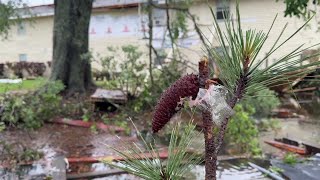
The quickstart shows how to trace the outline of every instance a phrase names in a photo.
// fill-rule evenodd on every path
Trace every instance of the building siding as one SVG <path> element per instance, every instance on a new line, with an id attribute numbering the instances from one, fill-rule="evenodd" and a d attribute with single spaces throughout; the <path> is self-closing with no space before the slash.
<path id="1" fill-rule="evenodd" d="M 53 16 L 35 18 L 32 24 L 27 23 L 26 35 L 17 35 L 17 26 L 12 26 L 9 39 L 0 41 L 0 63 L 11 61 L 18 61 L 20 54 L 27 54 L 27 61 L 40 62 L 44 62 L 51 61 L 52 57 L 52 44 Z M 276 14 L 279 14 L 272 31 L 269 39 L 258 58 L 262 58 L 267 51 L 271 48 L 272 42 L 274 42 L 284 26 L 288 21 L 287 31 L 284 33 L 284 37 L 288 37 L 305 22 L 303 20 L 295 18 L 287 18 L 283 17 L 285 6 L 282 2 L 277 3 L 273 0 L 244 0 L 240 2 L 240 8 L 242 25 L 244 29 L 253 28 L 267 32 Z M 94 55 L 99 54 L 102 56 L 106 55 L 106 48 L 109 46 L 119 46 L 129 44 L 139 45 L 142 51 L 147 53 L 148 47 L 147 45 L 148 41 L 138 34 L 133 35 L 109 36 L 90 36 L 89 46 Z M 300 32 L 275 54 L 269 58 L 269 65 L 274 59 L 278 58 L 294 49 L 305 42 L 306 46 L 317 43 L 320 39 L 320 35 L 316 33 L 316 20 L 312 20 L 308 29 L 305 29 Z M 211 34 L 210 30 L 213 31 L 211 13 L 206 3 L 202 2 L 197 2 L 190 8 L 191 12 L 199 17 L 198 23 L 207 38 L 211 40 L 214 47 L 220 46 L 214 41 L 214 35 Z M 191 64 L 195 64 L 205 53 L 201 44 L 198 43 L 187 48 L 181 48 L 184 57 L 188 59 Z M 100 15 L 107 15 L 115 18 L 123 16 L 138 16 L 138 8 L 127 8 L 125 9 L 106 10 L 105 12 L 93 13 L 92 17 Z M 235 15 L 235 1 L 231 1 L 230 6 L 231 13 Z M 195 31 L 191 21 L 188 21 L 190 31 Z M 215 1 L 209 2 L 215 11 L 216 4 Z M 95 62 L 94 67 L 98 66 Z M 144 56 L 146 61 L 148 59 Z"/>

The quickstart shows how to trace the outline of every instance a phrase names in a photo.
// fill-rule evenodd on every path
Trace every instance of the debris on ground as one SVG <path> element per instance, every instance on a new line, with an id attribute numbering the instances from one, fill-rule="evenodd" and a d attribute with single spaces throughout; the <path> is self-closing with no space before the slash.
<path id="1" fill-rule="evenodd" d="M 273 141 L 269 140 L 267 140 L 264 142 L 270 145 L 286 151 L 296 153 L 302 155 L 313 155 L 317 153 L 320 153 L 320 146 L 317 144 L 309 142 L 303 141 L 305 142 L 299 142 L 298 140 L 294 140 L 289 138 L 278 138 Z"/>
<path id="2" fill-rule="evenodd" d="M 118 104 L 125 104 L 127 101 L 128 100 L 126 95 L 123 91 L 119 90 L 109 90 L 105 89 L 97 88 L 95 92 L 90 96 L 90 101 L 91 101 L 93 105 L 93 109 L 96 110 L 96 109 L 108 111 L 113 111 L 116 109 L 115 105 Z"/>
<path id="3" fill-rule="evenodd" d="M 74 120 L 63 118 L 59 119 L 56 119 L 49 122 L 60 124 L 62 124 L 79 127 L 89 128 L 93 126 L 95 126 L 99 129 L 104 131 L 115 132 L 124 132 L 125 130 L 124 128 L 112 125 L 107 125 L 101 122 L 88 122 L 81 120 Z"/>
<path id="4" fill-rule="evenodd" d="M 320 154 L 316 154 L 316 155 L 312 157 L 305 160 L 305 161 L 290 165 L 285 163 L 280 160 L 271 160 L 271 164 L 276 167 L 282 169 L 282 174 L 291 180 L 318 180 L 320 176 Z"/>

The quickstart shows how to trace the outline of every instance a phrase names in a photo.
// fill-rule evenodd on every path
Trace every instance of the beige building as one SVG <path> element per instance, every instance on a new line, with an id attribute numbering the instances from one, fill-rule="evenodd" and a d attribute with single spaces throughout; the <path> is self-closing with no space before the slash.
<path id="1" fill-rule="evenodd" d="M 142 51 L 147 52 L 148 47 L 147 22 L 147 15 L 142 12 L 142 7 L 146 0 L 95 0 L 90 26 L 90 48 L 94 55 L 99 54 L 102 56 L 106 54 L 108 46 L 119 46 L 128 44 L 139 45 Z M 25 22 L 12 27 L 8 39 L 0 41 L 0 63 L 15 61 L 46 62 L 52 60 L 52 43 L 53 21 L 53 4 L 31 7 L 31 11 L 37 15 L 30 25 L 28 17 L 25 17 Z M 288 37 L 305 22 L 296 18 L 284 18 L 285 5 L 281 2 L 277 2 L 274 0 L 240 0 L 241 19 L 242 25 L 245 29 L 251 28 L 267 32 L 275 16 L 278 14 L 274 27 L 270 34 L 270 38 L 262 51 L 267 52 L 286 23 L 289 23 L 283 37 Z M 294 49 L 303 43 L 307 46 L 313 44 L 318 43 L 320 39 L 320 35 L 316 33 L 317 27 L 316 18 L 310 22 L 310 26 L 300 32 L 275 54 L 268 59 L 271 61 Z M 194 29 L 191 21 L 189 21 L 189 32 L 186 37 L 179 39 L 179 45 L 185 58 L 191 63 L 195 63 L 205 54 L 199 38 Z M 213 19 L 206 1 L 198 0 L 191 6 L 191 12 L 198 17 L 197 22 L 201 28 L 204 34 L 211 42 L 213 46 L 219 48 L 219 46 L 214 40 L 215 33 L 212 25 Z M 165 49 L 170 57 L 170 44 L 166 38 L 166 19 L 164 10 L 156 9 L 154 12 L 154 23 L 155 21 L 153 45 L 156 49 Z M 209 2 L 222 24 L 223 20 L 221 13 L 226 7 L 230 10 L 231 14 L 235 14 L 235 1 L 232 0 L 227 6 L 222 6 L 219 0 L 213 0 Z M 158 0 L 156 3 L 160 5 L 164 4 L 165 0 Z M 175 12 L 170 12 L 173 16 Z M 95 63 L 94 66 L 99 67 Z"/>

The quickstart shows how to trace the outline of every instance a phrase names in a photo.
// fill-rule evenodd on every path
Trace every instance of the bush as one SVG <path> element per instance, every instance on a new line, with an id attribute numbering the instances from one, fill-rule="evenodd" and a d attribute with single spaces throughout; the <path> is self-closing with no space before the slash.
<path id="1" fill-rule="evenodd" d="M 13 71 L 14 75 L 20 78 L 23 78 L 24 74 L 22 73 L 25 71 L 27 72 L 29 76 L 40 77 L 38 76 L 43 76 L 44 72 L 46 71 L 46 67 L 45 63 L 33 62 L 18 62 L 10 63 L 12 62 L 7 62 L 6 64 L 8 68 L 12 71 Z"/>
<path id="2" fill-rule="evenodd" d="M 258 129 L 253 119 L 250 116 L 254 113 L 253 108 L 249 108 L 252 110 L 246 112 L 243 107 L 242 105 L 237 105 L 234 109 L 236 113 L 231 118 L 227 128 L 226 138 L 229 143 L 233 143 L 237 146 L 239 151 L 242 153 L 246 152 L 250 152 L 253 155 L 257 155 L 261 154 L 261 150 L 259 146 L 258 135 Z"/>
<path id="3" fill-rule="evenodd" d="M 281 129 L 281 125 L 279 120 L 277 119 L 270 118 L 272 119 L 263 119 L 258 122 L 258 127 L 259 131 L 267 131 L 271 130 L 276 132 Z"/>
<path id="4" fill-rule="evenodd" d="M 101 57 L 98 62 L 102 67 L 102 71 L 93 73 L 98 80 L 101 74 L 104 76 L 108 76 L 108 82 L 104 83 L 108 88 L 115 89 L 120 89 L 128 95 L 128 97 L 134 97 L 138 95 L 140 89 L 143 85 L 147 74 L 145 68 L 146 64 L 141 62 L 140 59 L 142 57 L 143 53 L 139 51 L 137 46 L 131 45 L 127 45 L 120 47 L 108 47 L 108 50 L 111 55 L 105 57 Z"/>
<path id="5" fill-rule="evenodd" d="M 241 103 L 242 104 L 244 109 L 247 110 L 252 111 L 249 109 L 253 107 L 255 110 L 252 115 L 255 117 L 260 118 L 266 117 L 270 114 L 273 109 L 280 105 L 280 101 L 278 97 L 276 96 L 275 92 L 268 89 L 263 89 L 265 90 L 259 91 L 252 97 L 248 97 L 244 99 L 243 100 Z"/>
<path id="6" fill-rule="evenodd" d="M 286 153 L 283 159 L 283 162 L 290 165 L 296 165 L 294 164 L 298 163 L 297 155 L 294 154 L 290 152 L 288 153 Z"/>
<path id="7" fill-rule="evenodd" d="M 19 163 L 25 162 L 36 161 L 40 159 L 44 156 L 43 152 L 38 151 L 37 149 L 33 147 L 31 148 L 21 143 L 8 143 L 4 141 L 0 141 L 0 152 L 1 150 L 0 162 L 8 162 L 8 165 L 14 166 L 18 164 Z"/>
<path id="8" fill-rule="evenodd" d="M 93 73 L 94 77 L 99 78 L 101 74 L 108 74 L 109 80 L 104 82 L 98 81 L 97 84 L 108 89 L 120 89 L 127 94 L 129 101 L 127 105 L 126 111 L 130 113 L 138 113 L 144 110 L 152 108 L 155 104 L 162 91 L 168 87 L 173 82 L 180 77 L 184 68 L 179 68 L 179 63 L 176 59 L 167 64 L 163 64 L 161 69 L 155 68 L 153 70 L 153 78 L 156 83 L 152 87 L 147 67 L 147 64 L 140 62 L 140 58 L 145 55 L 141 52 L 140 52 L 137 46 L 131 45 L 127 45 L 120 47 L 108 47 L 109 56 L 101 57 L 97 60 L 94 60 L 102 66 L 102 71 Z M 117 68 L 121 69 L 121 73 L 116 72 Z"/>
<path id="9" fill-rule="evenodd" d="M 6 125 L 13 126 L 20 124 L 24 127 L 32 129 L 41 127 L 45 120 L 48 120 L 54 116 L 60 111 L 61 103 L 62 98 L 58 94 L 64 87 L 61 82 L 49 82 L 43 87 L 35 92 L 20 96 L 16 96 L 8 94 L 5 95 L 1 101 L 1 103 L 3 106 L 3 111 L 0 118 L 0 121 L 5 123 Z"/>

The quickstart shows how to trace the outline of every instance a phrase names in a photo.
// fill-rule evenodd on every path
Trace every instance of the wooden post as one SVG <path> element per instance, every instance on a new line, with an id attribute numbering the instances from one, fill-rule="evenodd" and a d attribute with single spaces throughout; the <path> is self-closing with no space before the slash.
<path id="1" fill-rule="evenodd" d="M 66 166 L 65 157 L 63 156 L 57 156 L 52 162 L 52 179 L 55 180 L 64 180 L 68 179 L 66 177 Z"/>

